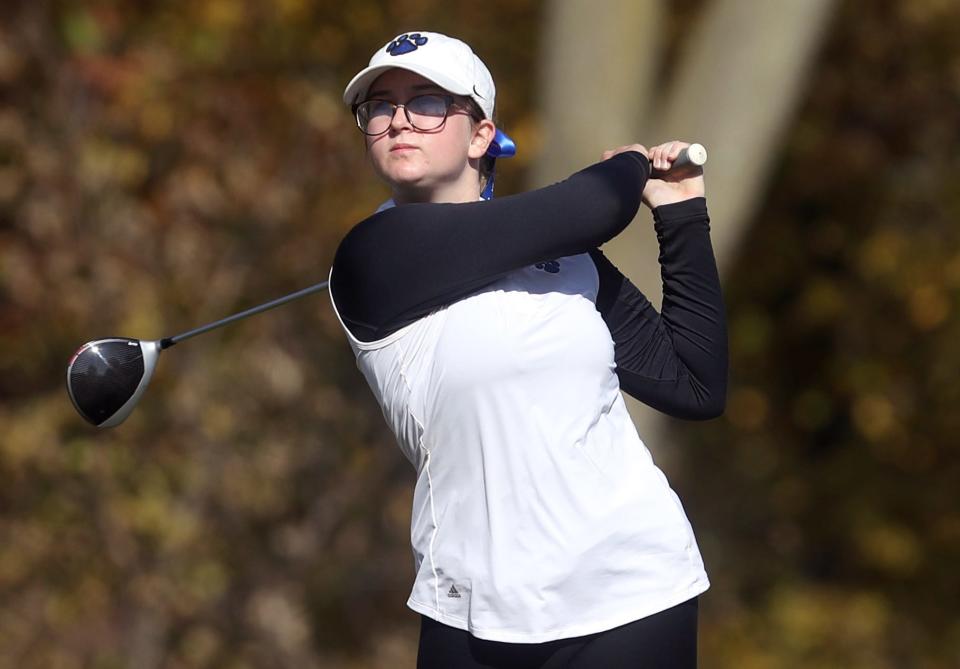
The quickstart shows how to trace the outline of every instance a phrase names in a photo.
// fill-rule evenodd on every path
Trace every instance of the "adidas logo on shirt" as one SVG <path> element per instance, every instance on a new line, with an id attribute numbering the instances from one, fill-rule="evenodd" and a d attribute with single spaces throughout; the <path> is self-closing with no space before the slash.
<path id="1" fill-rule="evenodd" d="M 451 587 L 447 594 L 448 597 L 455 598 L 459 598 L 462 596 L 461 595 L 454 585 L 451 585 Z"/>

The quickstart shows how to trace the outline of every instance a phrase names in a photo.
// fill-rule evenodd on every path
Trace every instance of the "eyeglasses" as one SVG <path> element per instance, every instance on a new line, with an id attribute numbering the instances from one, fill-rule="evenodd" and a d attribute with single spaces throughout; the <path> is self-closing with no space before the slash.
<path id="1" fill-rule="evenodd" d="M 403 104 L 395 104 L 385 100 L 371 99 L 355 105 L 354 110 L 358 127 L 364 134 L 374 136 L 383 134 L 389 129 L 398 108 L 403 108 L 407 120 L 413 128 L 419 131 L 428 131 L 435 130 L 443 126 L 451 108 L 460 108 L 452 95 L 425 94 L 414 97 Z"/>

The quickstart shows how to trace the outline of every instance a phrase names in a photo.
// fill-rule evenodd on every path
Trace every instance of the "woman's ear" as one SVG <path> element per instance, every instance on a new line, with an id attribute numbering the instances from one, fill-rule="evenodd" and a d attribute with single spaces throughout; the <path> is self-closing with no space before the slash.
<path id="1" fill-rule="evenodd" d="M 486 153 L 496 133 L 496 126 L 490 119 L 483 119 L 477 123 L 473 130 L 472 139 L 468 151 L 469 158 L 474 159 L 482 158 Z"/>

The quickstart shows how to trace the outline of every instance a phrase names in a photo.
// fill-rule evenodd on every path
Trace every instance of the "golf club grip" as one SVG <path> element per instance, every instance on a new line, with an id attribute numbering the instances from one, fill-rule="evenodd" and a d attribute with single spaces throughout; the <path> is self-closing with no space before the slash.
<path id="1" fill-rule="evenodd" d="M 682 176 L 694 172 L 705 164 L 707 160 L 707 153 L 705 148 L 702 144 L 694 143 L 687 147 L 682 149 L 678 157 L 672 164 L 669 170 L 664 171 L 656 169 L 651 170 L 651 178 L 659 178 L 669 174 L 675 176 Z"/>

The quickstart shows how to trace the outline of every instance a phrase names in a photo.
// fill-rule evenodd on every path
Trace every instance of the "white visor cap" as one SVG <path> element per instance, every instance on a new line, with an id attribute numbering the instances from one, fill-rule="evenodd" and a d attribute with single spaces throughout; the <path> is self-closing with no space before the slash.
<path id="1" fill-rule="evenodd" d="M 466 43 L 439 33 L 421 31 L 404 33 L 393 39 L 373 55 L 368 66 L 356 75 L 345 88 L 343 99 L 346 104 L 351 106 L 365 99 L 369 88 L 376 78 L 389 69 L 398 68 L 411 71 L 424 77 L 451 93 L 471 97 L 478 103 L 486 118 L 492 119 L 495 105 L 495 86 L 489 70 Z"/>

